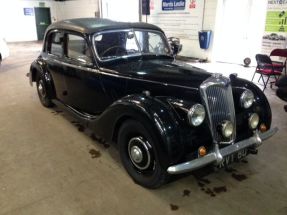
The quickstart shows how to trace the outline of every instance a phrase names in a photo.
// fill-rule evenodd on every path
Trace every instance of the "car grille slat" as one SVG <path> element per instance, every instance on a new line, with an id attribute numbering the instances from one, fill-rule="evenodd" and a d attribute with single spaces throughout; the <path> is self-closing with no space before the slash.
<path id="1" fill-rule="evenodd" d="M 220 76 L 215 77 L 213 76 L 203 82 L 200 88 L 204 104 L 207 110 L 207 115 L 209 119 L 209 124 L 214 141 L 218 143 L 230 143 L 234 141 L 235 137 L 235 113 L 233 100 L 232 89 L 229 80 L 230 79 Z M 230 139 L 224 139 L 218 129 L 221 124 L 227 120 L 232 122 L 234 126 L 233 134 Z"/>

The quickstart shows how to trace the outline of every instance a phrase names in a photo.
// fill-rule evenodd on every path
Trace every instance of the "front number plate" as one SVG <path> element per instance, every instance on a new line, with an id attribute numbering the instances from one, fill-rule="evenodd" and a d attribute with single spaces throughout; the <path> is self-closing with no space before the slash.
<path id="1" fill-rule="evenodd" d="M 247 149 L 245 149 L 247 148 L 243 149 L 238 152 L 224 157 L 222 161 L 218 166 L 220 168 L 221 168 L 225 167 L 234 162 L 240 161 L 241 160 L 245 157 L 247 156 Z"/>

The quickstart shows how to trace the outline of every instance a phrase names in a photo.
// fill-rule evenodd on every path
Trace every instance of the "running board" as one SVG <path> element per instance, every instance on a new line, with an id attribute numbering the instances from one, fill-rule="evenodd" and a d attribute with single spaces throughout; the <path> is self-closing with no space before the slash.
<path id="1" fill-rule="evenodd" d="M 52 101 L 54 104 L 62 109 L 66 110 L 70 113 L 76 118 L 78 119 L 83 123 L 88 124 L 93 121 L 96 120 L 97 116 L 88 114 L 88 113 L 81 112 L 68 105 L 67 105 L 60 101 L 55 99 L 52 100 Z"/>

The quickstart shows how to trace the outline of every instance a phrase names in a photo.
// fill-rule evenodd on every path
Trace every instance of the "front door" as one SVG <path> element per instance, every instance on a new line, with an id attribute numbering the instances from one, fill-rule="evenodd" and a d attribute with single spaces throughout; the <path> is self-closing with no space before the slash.
<path id="1" fill-rule="evenodd" d="M 44 35 L 47 28 L 51 23 L 51 21 L 50 8 L 39 7 L 35 7 L 35 16 L 36 22 L 37 36 L 38 40 L 42 40 L 44 39 Z"/>
<path id="2" fill-rule="evenodd" d="M 87 42 L 83 36 L 77 34 L 71 33 L 67 33 L 65 38 L 66 44 L 65 63 L 67 68 L 64 72 L 65 79 L 67 84 L 67 97 L 66 104 L 80 111 L 95 115 L 103 111 L 106 107 L 106 98 L 100 79 L 100 75 L 94 67 L 92 53 L 90 48 Z"/>

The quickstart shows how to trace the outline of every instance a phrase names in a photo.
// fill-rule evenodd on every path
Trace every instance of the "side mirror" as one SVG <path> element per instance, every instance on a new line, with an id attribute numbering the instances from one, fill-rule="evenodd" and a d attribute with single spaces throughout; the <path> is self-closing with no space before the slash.
<path id="1" fill-rule="evenodd" d="M 175 37 L 170 37 L 169 36 L 168 41 L 173 53 L 173 56 L 176 56 L 182 49 L 182 44 L 180 44 L 180 39 Z"/>

